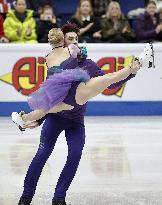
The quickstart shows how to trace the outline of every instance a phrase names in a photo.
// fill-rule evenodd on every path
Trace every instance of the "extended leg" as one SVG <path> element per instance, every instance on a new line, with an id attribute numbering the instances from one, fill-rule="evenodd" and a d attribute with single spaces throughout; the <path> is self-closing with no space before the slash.
<path id="1" fill-rule="evenodd" d="M 140 65 L 138 61 L 133 61 L 132 67 L 126 68 L 121 70 L 117 72 L 112 73 L 103 75 L 104 76 L 99 76 L 91 79 L 86 83 L 80 83 L 76 91 L 76 95 L 75 98 L 77 103 L 81 105 L 84 104 L 90 99 L 103 92 L 106 88 L 112 84 L 117 82 L 126 78 L 132 73 L 138 72 L 136 71 L 139 70 L 140 66 Z"/>
<path id="2" fill-rule="evenodd" d="M 134 58 L 133 62 L 131 66 L 129 66 L 129 69 L 124 69 L 117 72 L 116 72 L 102 76 L 97 77 L 90 80 L 85 84 L 86 83 L 81 83 L 78 87 L 77 89 L 75 98 L 77 103 L 81 105 L 85 104 L 88 100 L 103 92 L 106 88 L 113 84 L 122 80 L 124 80 L 131 74 L 136 74 L 140 67 L 145 68 L 149 68 L 151 64 L 151 59 L 154 58 L 154 51 L 153 46 L 151 43 L 147 43 L 145 47 L 141 54 Z"/>

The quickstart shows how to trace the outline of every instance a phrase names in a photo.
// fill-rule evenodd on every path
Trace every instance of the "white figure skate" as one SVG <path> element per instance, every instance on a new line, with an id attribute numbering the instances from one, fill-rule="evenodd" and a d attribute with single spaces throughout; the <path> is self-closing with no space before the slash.
<path id="1" fill-rule="evenodd" d="M 22 120 L 21 113 L 20 114 L 16 112 L 12 112 L 12 113 L 11 117 L 13 122 L 17 125 L 21 132 L 22 130 L 22 132 L 25 131 L 25 128 L 23 127 L 25 122 Z"/>
<path id="2" fill-rule="evenodd" d="M 140 63 L 142 68 L 155 68 L 154 59 L 154 53 L 153 44 L 151 43 L 147 43 L 142 53 L 134 58 L 136 59 L 134 60 L 139 60 Z"/>

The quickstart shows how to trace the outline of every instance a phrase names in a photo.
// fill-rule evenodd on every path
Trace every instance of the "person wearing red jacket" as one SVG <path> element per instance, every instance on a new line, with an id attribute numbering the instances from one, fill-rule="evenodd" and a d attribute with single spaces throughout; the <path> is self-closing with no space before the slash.
<path id="1" fill-rule="evenodd" d="M 4 20 L 1 14 L 0 17 L 0 43 L 8 43 L 9 42 L 7 38 L 4 36 L 4 32 L 3 25 Z"/>

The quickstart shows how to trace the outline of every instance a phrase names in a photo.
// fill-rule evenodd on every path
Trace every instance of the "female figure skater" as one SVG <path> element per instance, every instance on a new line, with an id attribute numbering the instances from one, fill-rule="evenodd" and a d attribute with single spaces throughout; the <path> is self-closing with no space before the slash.
<path id="1" fill-rule="evenodd" d="M 84 68 L 77 67 L 74 69 L 69 69 L 70 65 L 65 69 L 62 68 L 62 63 L 66 61 L 69 57 L 76 57 L 79 52 L 78 47 L 74 45 L 70 48 L 64 48 L 64 37 L 63 33 L 60 28 L 55 28 L 50 31 L 48 36 L 49 38 L 49 42 L 52 46 L 54 50 L 46 57 L 46 61 L 48 69 L 48 72 L 53 72 L 53 75 L 43 83 L 39 90 L 32 94 L 32 95 L 28 101 L 29 105 L 34 111 L 27 114 L 19 114 L 15 112 L 12 113 L 12 120 L 18 125 L 21 130 L 23 130 L 24 124 L 26 122 L 39 120 L 47 114 L 60 112 L 64 110 L 70 110 L 74 108 L 74 106 L 64 103 L 63 101 L 66 97 L 71 87 L 72 83 L 77 81 L 81 82 L 78 86 L 75 97 L 76 102 L 78 105 L 82 105 L 86 103 L 90 99 L 101 93 L 109 86 L 114 83 L 118 82 L 127 78 L 131 74 L 135 74 L 140 68 L 142 64 L 138 59 L 134 60 L 129 67 L 113 73 L 98 77 L 90 79 L 90 77 L 87 72 Z M 148 45 L 148 56 L 151 57 L 151 49 Z M 73 55 L 69 56 L 70 49 Z"/>
<path id="2" fill-rule="evenodd" d="M 50 74 L 50 78 L 45 81 L 41 86 L 39 90 L 32 94 L 28 100 L 29 105 L 34 111 L 28 114 L 21 113 L 21 117 L 18 113 L 12 112 L 12 120 L 17 124 L 18 124 L 20 129 L 23 130 L 23 123 L 30 121 L 34 121 L 40 119 L 49 113 L 55 113 L 59 112 L 63 110 L 69 110 L 74 107 L 63 102 L 62 102 L 66 97 L 68 92 L 71 87 L 72 82 L 78 81 L 81 82 L 87 82 L 90 78 L 86 70 L 84 70 L 78 67 L 74 69 L 69 69 L 63 70 L 62 65 L 68 58 L 76 58 L 80 50 L 77 46 L 71 44 L 67 47 L 64 48 L 64 35 L 60 28 L 54 28 L 49 31 L 48 39 L 49 37 L 49 42 L 52 46 L 52 51 L 46 57 L 46 62 L 48 70 L 48 77 Z"/>
<path id="3" fill-rule="evenodd" d="M 65 137 L 67 142 L 68 150 L 68 154 L 66 163 L 61 173 L 56 186 L 52 201 L 52 205 L 66 205 L 65 196 L 66 198 L 66 193 L 76 173 L 82 155 L 82 151 L 84 147 L 86 134 L 85 136 L 84 114 L 86 108 L 86 104 L 82 105 L 78 105 L 75 100 L 75 94 L 80 82 L 73 82 L 72 86 L 63 102 L 71 105 L 75 107 L 71 110 L 67 110 L 56 113 L 52 113 L 48 114 L 43 118 L 39 122 L 40 125 L 44 120 L 44 123 L 41 132 L 40 140 L 40 144 L 38 149 L 28 169 L 24 182 L 24 189 L 19 201 L 18 205 L 30 205 L 35 192 L 40 175 L 45 164 L 52 152 L 54 148 L 59 135 L 63 131 L 65 131 Z M 66 24 L 62 29 L 65 37 L 65 43 L 67 47 L 71 43 L 77 44 L 78 38 L 77 36 L 79 31 L 76 27 L 70 24 Z M 85 67 L 89 74 L 92 79 L 98 76 L 105 75 L 94 62 L 89 59 L 83 59 L 79 64 L 80 67 Z M 70 58 L 61 65 L 65 68 L 70 65 L 70 69 L 74 69 L 78 66 L 78 62 L 76 58 Z M 130 74 L 126 79 L 113 84 L 107 88 L 111 89 L 120 86 L 136 75 Z M 31 124 L 26 126 L 26 128 L 31 128 L 36 126 L 37 122 L 32 122 Z M 143 59 L 145 59 L 146 64 L 149 62 L 150 58 L 146 59 L 146 55 Z M 47 74 L 52 75 L 52 72 Z"/>

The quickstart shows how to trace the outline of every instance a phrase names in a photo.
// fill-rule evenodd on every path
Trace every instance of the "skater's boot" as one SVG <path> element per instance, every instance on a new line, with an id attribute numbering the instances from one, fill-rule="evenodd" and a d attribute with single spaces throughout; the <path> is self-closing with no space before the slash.
<path id="1" fill-rule="evenodd" d="M 21 132 L 22 130 L 22 132 L 25 131 L 25 128 L 23 127 L 25 122 L 22 120 L 22 116 L 24 113 L 22 110 L 20 113 L 14 112 L 13 111 L 11 117 L 13 122 L 17 125 Z"/>
<path id="2" fill-rule="evenodd" d="M 140 63 L 142 68 L 148 68 L 155 67 L 154 62 L 154 53 L 153 44 L 151 43 L 147 43 L 142 53 L 134 58 L 136 59 L 134 60 L 138 60 Z"/>
<path id="3" fill-rule="evenodd" d="M 25 198 L 21 197 L 19 201 L 18 205 L 30 205 L 32 200 L 32 199 Z"/>
<path id="4" fill-rule="evenodd" d="M 52 200 L 52 205 L 67 205 L 65 201 L 63 200 Z"/>

